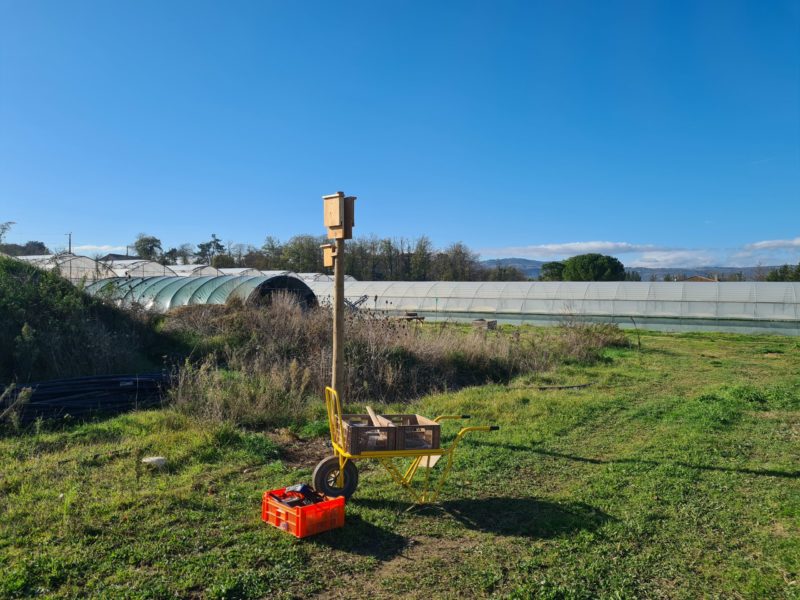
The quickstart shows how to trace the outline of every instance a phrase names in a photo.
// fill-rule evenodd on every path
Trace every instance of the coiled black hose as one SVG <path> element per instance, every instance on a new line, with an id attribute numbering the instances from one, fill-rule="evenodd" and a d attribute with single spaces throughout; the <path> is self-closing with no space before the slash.
<path id="1" fill-rule="evenodd" d="M 171 378 L 163 372 L 132 375 L 90 376 L 31 383 L 17 386 L 7 394 L 0 405 L 0 415 L 9 415 L 14 410 L 20 423 L 27 424 L 39 418 L 47 419 L 63 418 L 67 415 L 78 418 L 99 414 L 114 414 L 136 409 L 149 408 L 160 405 L 170 384 Z M 28 388 L 31 390 L 28 398 L 22 391 Z"/>

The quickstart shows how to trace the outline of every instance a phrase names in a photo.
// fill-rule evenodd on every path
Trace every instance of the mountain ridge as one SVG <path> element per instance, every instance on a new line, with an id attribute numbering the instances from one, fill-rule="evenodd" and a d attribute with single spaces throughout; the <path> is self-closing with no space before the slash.
<path id="1" fill-rule="evenodd" d="M 665 276 L 684 276 L 688 277 L 697 276 L 727 278 L 741 273 L 745 281 L 763 279 L 769 271 L 778 268 L 778 266 L 722 267 L 718 266 L 703 266 L 696 267 L 626 267 L 626 271 L 636 272 L 640 275 L 643 281 L 663 281 Z M 531 279 L 538 279 L 541 271 L 541 267 L 546 261 L 516 257 L 489 259 L 480 262 L 484 267 L 514 267 L 518 269 Z"/>

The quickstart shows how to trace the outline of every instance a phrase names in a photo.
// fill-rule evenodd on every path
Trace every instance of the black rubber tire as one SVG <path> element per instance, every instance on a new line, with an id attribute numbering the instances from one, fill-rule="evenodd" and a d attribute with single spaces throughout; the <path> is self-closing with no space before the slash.
<path id="1" fill-rule="evenodd" d="M 320 461 L 313 471 L 313 486 L 319 492 L 331 497 L 336 497 L 343 496 L 348 500 L 355 491 L 358 484 L 358 470 L 354 463 L 350 460 L 345 464 L 344 473 L 344 486 L 340 488 L 336 485 L 336 481 L 339 471 L 339 459 L 335 456 L 331 456 Z"/>

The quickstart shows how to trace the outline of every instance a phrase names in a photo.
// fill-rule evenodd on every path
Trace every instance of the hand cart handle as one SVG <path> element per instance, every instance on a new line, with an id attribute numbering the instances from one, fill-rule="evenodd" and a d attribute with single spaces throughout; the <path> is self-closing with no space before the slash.
<path id="1" fill-rule="evenodd" d="M 470 415 L 440 415 L 433 420 L 438 423 L 443 420 L 450 420 L 467 419 L 471 419 Z"/>
<path id="2" fill-rule="evenodd" d="M 457 435 L 457 439 L 459 439 L 468 433 L 473 432 L 479 432 L 494 431 L 499 430 L 499 426 L 495 425 L 489 426 L 479 426 L 463 427 Z"/>

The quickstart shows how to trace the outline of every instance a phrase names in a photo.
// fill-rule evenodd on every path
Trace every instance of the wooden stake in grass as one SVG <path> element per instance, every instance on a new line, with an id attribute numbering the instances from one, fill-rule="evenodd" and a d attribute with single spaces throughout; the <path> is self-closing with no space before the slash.
<path id="1" fill-rule="evenodd" d="M 334 313 L 332 342 L 333 346 L 332 386 L 337 392 L 342 390 L 343 365 L 344 361 L 344 260 L 344 239 L 336 239 L 336 252 L 334 260 Z"/>

